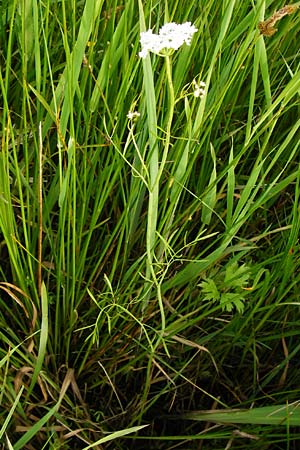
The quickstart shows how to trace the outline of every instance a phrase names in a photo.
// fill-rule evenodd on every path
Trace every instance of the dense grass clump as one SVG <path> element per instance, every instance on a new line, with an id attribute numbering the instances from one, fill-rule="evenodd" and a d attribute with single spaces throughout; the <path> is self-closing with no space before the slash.
<path id="1" fill-rule="evenodd" d="M 299 314 L 300 250 L 299 242 L 300 132 L 299 2 L 289 6 L 277 1 L 216 0 L 147 2 L 139 0 L 2 1 L 0 29 L 0 137 L 0 446 L 4 449 L 214 449 L 295 449 L 299 438 Z M 140 33 L 151 28 L 155 34 L 167 22 L 190 23 L 198 28 L 189 45 L 140 58 Z"/>

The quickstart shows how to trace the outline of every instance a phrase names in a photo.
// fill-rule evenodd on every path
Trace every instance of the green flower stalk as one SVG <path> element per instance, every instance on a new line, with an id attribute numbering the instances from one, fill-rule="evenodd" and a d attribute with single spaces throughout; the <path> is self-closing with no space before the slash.
<path id="1" fill-rule="evenodd" d="M 158 34 L 154 34 L 151 29 L 141 33 L 140 43 L 142 48 L 139 55 L 144 61 L 144 70 L 147 111 L 152 117 L 151 121 L 148 115 L 149 137 L 149 142 L 151 133 L 153 134 L 153 118 L 157 116 L 153 108 L 153 101 L 155 105 L 154 88 L 149 52 L 165 57 L 167 80 L 169 97 L 168 104 L 168 116 L 163 151 L 161 159 L 159 157 L 159 150 L 156 142 L 150 144 L 149 175 L 150 173 L 148 214 L 147 227 L 147 270 L 146 277 L 149 281 L 150 276 L 157 289 L 157 296 L 161 314 L 161 326 L 163 335 L 165 327 L 165 317 L 160 285 L 156 275 L 153 263 L 157 261 L 164 252 L 160 249 L 158 256 L 155 252 L 156 233 L 158 212 L 159 196 L 159 185 L 161 177 L 165 167 L 169 151 L 171 135 L 171 130 L 174 112 L 175 98 L 172 77 L 172 70 L 171 57 L 175 50 L 179 49 L 184 43 L 190 45 L 192 37 L 197 30 L 189 21 L 183 24 L 167 23 L 160 29 Z"/>

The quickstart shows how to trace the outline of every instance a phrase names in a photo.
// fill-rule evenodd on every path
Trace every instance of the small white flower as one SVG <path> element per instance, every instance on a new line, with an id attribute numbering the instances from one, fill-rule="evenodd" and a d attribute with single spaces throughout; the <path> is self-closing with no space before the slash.
<path id="1" fill-rule="evenodd" d="M 202 81 L 198 84 L 194 78 L 193 82 L 194 90 L 194 95 L 195 97 L 199 97 L 201 98 L 205 95 L 205 91 L 206 83 Z"/>
<path id="2" fill-rule="evenodd" d="M 127 115 L 127 117 L 129 120 L 133 120 L 139 117 L 140 117 L 140 113 L 136 111 L 129 111 Z"/>
<path id="3" fill-rule="evenodd" d="M 177 50 L 179 48 L 185 43 L 188 45 L 190 45 L 193 34 L 198 31 L 196 27 L 189 22 L 186 22 L 182 24 L 177 24 L 172 22 L 166 24 L 159 30 L 159 34 L 153 34 L 151 29 L 145 32 L 142 32 L 140 39 L 142 49 L 139 53 L 140 58 L 145 58 L 150 50 L 152 53 L 160 54 L 165 49 Z"/>

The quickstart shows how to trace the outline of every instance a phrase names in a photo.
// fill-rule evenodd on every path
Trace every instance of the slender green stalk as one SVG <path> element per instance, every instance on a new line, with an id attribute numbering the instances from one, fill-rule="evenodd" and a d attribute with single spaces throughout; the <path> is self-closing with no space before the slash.
<path id="1" fill-rule="evenodd" d="M 150 185 L 148 215 L 148 223 L 147 230 L 148 242 L 147 250 L 148 260 L 150 267 L 150 271 L 157 290 L 157 297 L 161 315 L 161 330 L 163 335 L 165 328 L 165 315 L 160 283 L 157 278 L 153 265 L 153 261 L 159 261 L 161 258 L 165 248 L 160 248 L 158 256 L 156 255 L 155 246 L 157 232 L 155 224 L 158 216 L 159 194 L 159 187 L 161 178 L 164 171 L 170 149 L 171 135 L 175 101 L 174 90 L 172 78 L 172 71 L 171 58 L 167 55 L 165 58 L 168 89 L 168 96 L 169 100 L 168 105 L 168 115 L 167 124 L 165 132 L 164 143 L 161 161 L 158 168 L 157 161 L 155 160 L 154 165 L 158 170 L 156 175 L 153 167 L 151 171 L 151 161 L 150 164 Z M 156 177 L 151 179 L 151 174 Z"/>

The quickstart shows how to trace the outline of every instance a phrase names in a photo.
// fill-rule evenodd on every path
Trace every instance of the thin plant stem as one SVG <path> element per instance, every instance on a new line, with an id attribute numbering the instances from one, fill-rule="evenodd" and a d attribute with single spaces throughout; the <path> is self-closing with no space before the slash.
<path id="1" fill-rule="evenodd" d="M 160 166 L 157 177 L 157 183 L 159 183 L 161 177 L 166 163 L 169 151 L 170 146 L 171 134 L 171 129 L 173 120 L 175 100 L 174 90 L 172 78 L 172 69 L 171 58 L 168 54 L 167 56 L 165 56 L 167 80 L 168 84 L 169 96 L 169 102 L 168 106 L 169 110 L 166 131 L 166 135 L 162 158 Z"/>
<path id="2" fill-rule="evenodd" d="M 153 229 L 153 218 L 158 218 L 159 192 L 159 188 L 160 180 L 166 164 L 170 147 L 171 135 L 171 130 L 174 112 L 175 97 L 172 79 L 172 70 L 171 59 L 169 55 L 165 56 L 167 80 L 169 93 L 168 112 L 168 116 L 165 140 L 161 162 L 153 185 L 150 183 L 148 217 L 147 238 L 147 252 L 149 268 L 152 278 L 157 290 L 157 298 L 160 310 L 161 318 L 161 326 L 162 336 L 165 329 L 165 315 L 160 285 L 153 266 L 153 260 L 161 259 L 160 258 L 164 251 L 165 245 L 159 251 L 159 255 L 155 255 L 155 245 L 153 247 L 153 242 L 155 243 L 155 239 L 153 240 L 152 232 L 156 233 L 156 227 Z"/>

